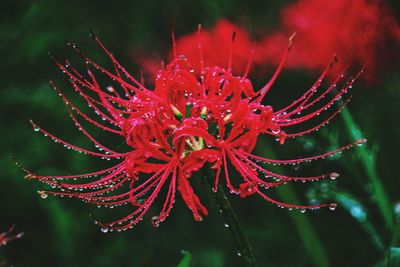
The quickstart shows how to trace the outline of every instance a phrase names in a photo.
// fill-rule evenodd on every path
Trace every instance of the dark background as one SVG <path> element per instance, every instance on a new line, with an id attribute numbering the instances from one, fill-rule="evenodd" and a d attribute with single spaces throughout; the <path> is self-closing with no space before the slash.
<path id="1" fill-rule="evenodd" d="M 279 10 L 290 1 L 200 1 L 128 1 L 124 2 L 74 1 L 56 1 L 45 0 L 1 3 L 1 67 L 0 212 L 0 233 L 15 223 L 17 230 L 26 233 L 23 238 L 0 248 L 0 261 L 9 266 L 177 266 L 183 256 L 182 250 L 190 252 L 192 266 L 243 266 L 242 259 L 236 255 L 237 249 L 210 195 L 200 182 L 196 186 L 211 214 L 200 223 L 195 222 L 180 197 L 167 221 L 155 230 L 150 223 L 152 210 L 132 231 L 102 234 L 89 215 L 101 218 L 114 218 L 118 216 L 118 210 L 97 209 L 74 200 L 50 197 L 42 200 L 35 191 L 45 188 L 41 184 L 23 179 L 24 173 L 10 158 L 11 155 L 39 174 L 62 174 L 77 173 L 104 168 L 104 162 L 66 150 L 34 132 L 27 121 L 32 118 L 49 131 L 76 144 L 90 144 L 73 126 L 58 96 L 48 85 L 48 80 L 55 80 L 68 95 L 79 100 L 47 55 L 48 50 L 61 57 L 74 57 L 64 45 L 64 38 L 72 38 L 101 64 L 107 60 L 88 35 L 88 29 L 93 28 L 101 37 L 104 43 L 116 53 L 126 67 L 134 73 L 140 70 L 134 59 L 153 54 L 166 55 L 170 48 L 170 30 L 172 25 L 178 36 L 194 31 L 200 22 L 205 28 L 213 26 L 217 19 L 225 18 L 243 25 L 254 35 L 259 30 L 267 31 L 279 25 Z M 256 196 L 240 199 L 235 197 L 231 199 L 251 243 L 260 266 L 384 266 L 385 252 L 389 246 L 396 246 L 395 232 L 382 217 L 382 213 L 391 214 L 400 201 L 399 155 L 400 77 L 396 69 L 387 68 L 373 85 L 361 80 L 356 83 L 356 96 L 342 116 L 318 132 L 279 147 L 271 138 L 263 137 L 257 149 L 258 154 L 287 158 L 316 154 L 332 149 L 360 137 L 366 137 L 369 141 L 365 147 L 352 150 L 330 160 L 320 161 L 295 169 L 290 167 L 279 170 L 286 173 L 307 175 L 334 169 L 343 177 L 334 181 L 288 185 L 277 193 L 277 198 L 305 203 L 316 198 L 337 201 L 340 205 L 335 211 L 325 210 L 302 213 L 274 207 Z M 318 73 L 297 70 L 284 72 L 275 87 L 286 92 L 271 93 L 271 100 L 276 99 L 278 106 L 297 97 L 318 77 Z M 397 1 L 389 1 L 389 5 L 399 18 L 400 10 Z M 376 189 L 382 184 L 388 198 Z M 382 201 L 388 204 L 385 208 L 378 206 Z"/>

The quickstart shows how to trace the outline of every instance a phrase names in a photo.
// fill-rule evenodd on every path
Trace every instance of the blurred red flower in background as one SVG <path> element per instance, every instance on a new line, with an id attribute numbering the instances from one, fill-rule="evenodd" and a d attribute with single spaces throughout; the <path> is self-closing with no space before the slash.
<path id="1" fill-rule="evenodd" d="M 245 29 L 226 20 L 222 19 L 215 23 L 214 28 L 205 30 L 198 31 L 179 37 L 176 43 L 176 48 L 180 54 L 185 55 L 197 73 L 201 70 L 201 61 L 204 67 L 223 66 L 228 66 L 228 61 L 231 57 L 231 68 L 234 73 L 243 73 L 249 60 L 249 56 L 254 50 L 249 35 Z M 143 66 L 144 70 L 153 75 L 157 73 L 160 67 L 160 63 L 155 58 L 140 58 L 139 63 Z M 172 50 L 169 56 L 171 61 L 174 57 Z M 286 41 L 281 47 L 280 54 L 283 47 L 287 45 L 287 36 Z M 201 48 L 201 56 L 199 52 L 199 45 Z M 233 55 L 230 57 L 230 52 Z"/>
<path id="2" fill-rule="evenodd" d="M 349 64 L 363 64 L 367 59 L 369 70 L 366 74 L 367 78 L 374 80 L 386 63 L 399 63 L 400 57 L 398 50 L 400 43 L 400 27 L 389 7 L 379 0 L 356 0 L 352 1 L 340 0 L 325 1 L 311 0 L 301 0 L 287 6 L 283 11 L 281 19 L 282 26 L 281 30 L 263 39 L 257 48 L 259 58 L 268 59 L 277 63 L 279 59 L 276 55 L 281 45 L 285 43 L 286 33 L 296 31 L 298 35 L 293 51 L 293 55 L 288 61 L 287 67 L 303 67 L 317 70 L 323 67 L 332 54 L 337 54 L 340 62 L 345 62 Z"/>
<path id="3" fill-rule="evenodd" d="M 315 70 L 321 70 L 331 59 L 333 54 L 337 54 L 341 67 L 345 64 L 362 64 L 368 60 L 368 66 L 369 70 L 366 74 L 366 79 L 373 80 L 385 69 L 386 65 L 396 64 L 400 63 L 400 53 L 398 52 L 400 44 L 400 27 L 389 7 L 380 0 L 356 0 L 352 1 L 340 0 L 325 1 L 313 0 L 299 0 L 283 9 L 281 16 L 281 26 L 273 32 L 269 32 L 256 43 L 252 43 L 248 32 L 240 26 L 223 19 L 217 21 L 214 27 L 204 31 L 191 33 L 181 37 L 177 41 L 177 47 L 180 53 L 186 55 L 196 70 L 200 69 L 200 56 L 198 50 L 198 45 L 202 45 L 203 59 L 207 66 L 225 66 L 232 50 L 232 73 L 241 73 L 245 71 L 249 56 L 252 55 L 254 65 L 261 67 L 259 74 L 265 75 L 265 65 L 277 65 L 280 61 L 281 48 L 286 45 L 288 34 L 297 33 L 296 41 L 292 51 L 292 55 L 287 61 L 286 68 L 303 68 Z M 153 59 L 143 59 L 139 61 L 147 72 L 154 74 L 158 71 L 160 63 Z M 236 41 L 232 43 L 232 32 L 236 32 Z M 169 58 L 173 58 L 172 51 Z"/>
<path id="4" fill-rule="evenodd" d="M 98 171 L 76 175 L 58 176 L 39 176 L 25 168 L 27 179 L 36 179 L 50 186 L 49 190 L 38 192 L 43 199 L 50 195 L 75 197 L 85 202 L 111 208 L 123 205 L 130 205 L 134 210 L 120 219 L 107 223 L 100 223 L 103 233 L 112 230 L 126 230 L 140 221 L 150 208 L 157 197 L 164 197 L 161 211 L 151 219 L 155 227 L 169 215 L 175 201 L 177 190 L 196 220 L 200 220 L 209 213 L 191 186 L 191 179 L 208 163 L 215 172 L 212 191 L 217 192 L 222 172 L 229 192 L 245 197 L 256 194 L 279 206 L 303 211 L 323 207 L 335 208 L 337 204 L 298 205 L 280 202 L 267 195 L 270 190 L 291 181 L 313 181 L 326 178 L 338 178 L 338 173 L 331 172 L 310 177 L 291 177 L 269 171 L 268 164 L 298 164 L 326 157 L 363 143 L 365 139 L 358 140 L 334 151 L 320 155 L 290 160 L 277 160 L 260 157 L 252 154 L 258 138 L 262 134 L 271 135 L 283 144 L 287 138 L 294 138 L 317 130 L 333 118 L 350 100 L 349 92 L 354 82 L 361 75 L 362 70 L 347 81 L 341 75 L 323 89 L 326 76 L 336 62 L 329 64 L 311 88 L 285 108 L 277 109 L 262 103 L 281 71 L 291 47 L 291 39 L 271 79 L 258 90 L 254 90 L 252 83 L 247 77 L 252 60 L 252 54 L 246 49 L 249 44 L 246 34 L 242 40 L 238 30 L 233 38 L 228 24 L 223 24 L 218 31 L 225 36 L 231 36 L 229 43 L 221 42 L 226 48 L 219 58 L 210 57 L 215 61 L 207 62 L 211 47 L 203 46 L 202 40 L 209 38 L 199 30 L 196 47 L 198 58 L 192 58 L 194 64 L 174 45 L 172 62 L 158 72 L 153 90 L 146 88 L 143 83 L 129 74 L 94 35 L 93 38 L 109 57 L 114 67 L 112 71 L 98 65 L 80 51 L 73 42 L 67 43 L 87 63 L 87 73 L 81 73 L 68 61 L 61 61 L 51 56 L 75 89 L 100 119 L 95 119 L 87 115 L 75 105 L 51 82 L 53 87 L 64 101 L 68 113 L 76 126 L 98 148 L 98 152 L 76 146 L 54 136 L 31 121 L 33 128 L 69 149 L 108 160 L 119 161 L 114 166 Z M 118 137 L 125 143 L 127 152 L 118 152 L 104 145 L 92 136 L 81 123 L 80 119 Z M 245 67 L 243 75 L 236 76 L 231 72 L 234 66 Z M 293 127 L 310 121 L 314 125 L 300 131 Z M 237 40 L 241 53 L 232 52 Z M 232 175 L 230 169 L 233 169 L 241 175 Z M 340 100 L 344 100 L 339 107 L 334 105 Z M 321 113 L 327 116 L 317 121 Z M 234 63 L 240 54 L 243 58 Z M 244 65 L 244 54 L 248 57 Z"/>

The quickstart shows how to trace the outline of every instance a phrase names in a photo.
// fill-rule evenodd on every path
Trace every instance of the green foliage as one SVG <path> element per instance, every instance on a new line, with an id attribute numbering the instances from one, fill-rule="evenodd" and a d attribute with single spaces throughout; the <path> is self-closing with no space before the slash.
<path id="1" fill-rule="evenodd" d="M 182 259 L 177 266 L 178 267 L 190 267 L 191 265 L 192 258 L 192 254 L 188 251 L 184 251 L 184 250 L 182 251 L 183 257 Z"/>
<path id="2" fill-rule="evenodd" d="M 387 261 L 387 267 L 396 267 L 400 266 L 400 247 L 390 247 L 388 252 Z"/>

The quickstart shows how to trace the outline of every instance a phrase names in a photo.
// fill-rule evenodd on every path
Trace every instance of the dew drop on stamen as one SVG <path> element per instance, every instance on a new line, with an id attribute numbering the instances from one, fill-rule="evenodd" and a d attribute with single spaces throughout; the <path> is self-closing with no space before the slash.
<path id="1" fill-rule="evenodd" d="M 160 222 L 159 219 L 159 217 L 158 216 L 154 216 L 151 218 L 151 222 L 153 226 L 154 227 L 158 227 Z"/>
<path id="2" fill-rule="evenodd" d="M 42 199 L 46 199 L 48 196 L 48 194 L 44 191 L 37 191 L 37 192 L 40 196 Z"/>
<path id="3" fill-rule="evenodd" d="M 278 126 L 277 128 L 275 128 L 271 130 L 273 134 L 279 134 L 281 130 L 280 129 Z"/>
<path id="4" fill-rule="evenodd" d="M 334 180 L 340 176 L 338 173 L 334 172 L 333 171 L 330 175 L 330 177 L 333 181 Z"/>
<path id="5" fill-rule="evenodd" d="M 354 143 L 358 146 L 362 146 L 361 145 L 367 142 L 367 139 L 363 138 L 362 138 L 358 140 Z"/>
<path id="6" fill-rule="evenodd" d="M 334 210 L 336 209 L 337 205 L 336 203 L 333 203 L 329 204 L 329 209 L 333 211 Z"/>

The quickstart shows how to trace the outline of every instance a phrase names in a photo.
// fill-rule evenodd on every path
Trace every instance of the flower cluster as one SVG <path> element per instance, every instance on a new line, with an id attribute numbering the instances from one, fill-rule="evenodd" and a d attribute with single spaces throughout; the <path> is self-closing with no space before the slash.
<path id="1" fill-rule="evenodd" d="M 4 246 L 5 245 L 9 242 L 16 239 L 20 239 L 23 235 L 25 233 L 21 232 L 17 234 L 12 234 L 13 230 L 14 230 L 14 226 L 12 226 L 7 232 L 1 233 L 0 234 L 0 246 Z"/>
<path id="2" fill-rule="evenodd" d="M 80 51 L 74 43 L 68 42 L 69 46 L 83 58 L 87 65 L 87 73 L 81 73 L 67 61 L 63 62 L 51 56 L 72 85 L 101 120 L 89 116 L 74 104 L 51 82 L 63 100 L 69 115 L 78 128 L 94 145 L 99 151 L 94 151 L 75 146 L 53 135 L 32 122 L 33 128 L 69 149 L 108 160 L 119 161 L 115 166 L 94 172 L 76 175 L 60 176 L 40 176 L 26 169 L 26 179 L 37 179 L 54 189 L 38 192 L 44 199 L 49 195 L 67 196 L 100 206 L 113 207 L 127 204 L 132 207 L 132 212 L 109 223 L 100 223 L 103 232 L 114 230 L 125 230 L 132 227 L 142 219 L 158 196 L 164 199 L 161 211 L 150 220 L 156 227 L 171 213 L 177 191 L 193 214 L 195 220 L 200 221 L 208 212 L 193 189 L 191 182 L 194 173 L 207 166 L 212 169 L 214 174 L 212 186 L 214 193 L 223 182 L 231 193 L 244 197 L 255 194 L 278 206 L 302 211 L 324 207 L 336 208 L 336 204 L 298 205 L 279 202 L 268 196 L 268 190 L 293 181 L 313 181 L 326 178 L 338 178 L 338 174 L 334 172 L 310 177 L 294 177 L 282 175 L 269 170 L 268 164 L 298 164 L 330 156 L 366 141 L 362 139 L 331 152 L 316 156 L 287 160 L 274 160 L 252 154 L 258 138 L 262 134 L 273 136 L 282 144 L 289 138 L 294 138 L 315 131 L 334 117 L 350 99 L 346 94 L 363 70 L 338 89 L 336 85 L 343 75 L 325 89 L 321 89 L 322 82 L 333 64 L 329 65 L 310 89 L 285 108 L 275 110 L 272 106 L 263 104 L 264 97 L 268 93 L 281 71 L 291 46 L 291 41 L 272 77 L 260 90 L 254 90 L 252 83 L 247 77 L 251 62 L 251 55 L 243 76 L 235 76 L 231 70 L 232 59 L 228 59 L 226 69 L 220 66 L 203 67 L 201 43 L 198 47 L 200 56 L 200 69 L 195 70 L 185 56 L 178 56 L 174 48 L 174 60 L 158 73 L 153 90 L 146 88 L 143 83 L 127 72 L 110 51 L 106 49 L 96 36 L 91 35 L 111 60 L 114 67 L 112 71 L 98 65 Z M 129 147 L 129 152 L 117 152 L 99 142 L 81 124 L 81 120 L 122 138 Z M 313 127 L 299 132 L 290 132 L 291 127 L 316 118 L 331 107 L 333 107 L 328 118 L 315 123 Z M 119 87 L 109 86 L 94 73 L 107 77 Z M 337 108 L 334 104 L 341 99 L 341 104 Z M 231 175 L 234 170 L 241 175 Z"/>

